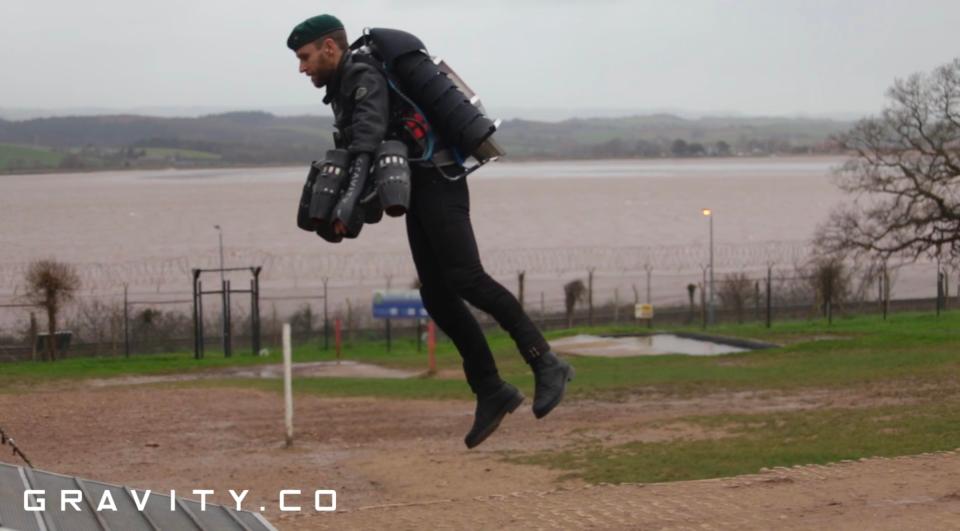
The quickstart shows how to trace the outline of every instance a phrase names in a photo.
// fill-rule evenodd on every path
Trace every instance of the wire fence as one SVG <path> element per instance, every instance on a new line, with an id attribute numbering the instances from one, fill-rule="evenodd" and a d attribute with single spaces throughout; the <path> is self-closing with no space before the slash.
<path id="1" fill-rule="evenodd" d="M 895 298 L 891 284 L 896 284 L 898 270 L 888 271 L 885 276 L 867 270 L 861 277 L 849 270 L 834 294 L 825 295 L 818 274 L 797 266 L 759 266 L 714 271 L 713 291 L 708 267 L 698 266 L 697 271 L 658 268 L 648 264 L 641 269 L 613 271 L 610 264 L 625 265 L 628 259 L 614 253 L 595 256 L 593 263 L 605 266 L 557 271 L 561 269 L 523 270 L 495 277 L 520 299 L 531 318 L 545 331 L 573 326 L 634 323 L 641 327 L 687 325 L 707 327 L 712 323 L 761 321 L 773 323 L 785 319 L 917 310 L 941 311 L 956 306 L 960 292 L 960 278 L 956 284 L 957 295 L 950 297 L 950 278 L 956 278 L 956 271 L 924 271 L 926 293 L 921 296 Z M 71 333 L 67 356 L 120 356 L 162 352 L 191 351 L 194 346 L 193 304 L 192 291 L 185 289 L 167 291 L 104 289 L 105 284 L 99 284 L 83 292 L 64 311 L 60 328 Z M 270 350 L 279 347 L 282 322 L 291 322 L 295 341 L 331 343 L 333 321 L 340 319 L 346 340 L 417 338 L 423 332 L 422 322 L 393 320 L 388 324 L 371 316 L 374 289 L 411 289 L 414 276 L 357 280 L 348 278 L 325 278 L 321 285 L 293 286 L 263 284 L 260 293 L 262 347 Z M 41 308 L 25 302 L 20 294 L 0 295 L 0 361 L 37 359 L 47 322 Z M 252 353 L 253 323 L 249 298 L 230 299 L 230 337 L 236 354 Z M 214 352 L 222 339 L 222 298 L 210 296 L 203 298 L 203 340 Z M 637 321 L 634 316 L 636 304 L 651 303 L 655 309 L 654 320 Z M 487 329 L 498 326 L 489 315 L 474 311 L 479 321 Z M 189 286 L 189 272 L 178 280 L 181 287 Z M 531 262 L 517 261 L 512 265 L 529 266 Z"/>

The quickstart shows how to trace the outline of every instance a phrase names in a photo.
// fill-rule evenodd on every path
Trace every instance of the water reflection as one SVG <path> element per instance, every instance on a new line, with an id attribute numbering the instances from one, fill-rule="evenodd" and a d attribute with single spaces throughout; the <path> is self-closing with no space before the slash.
<path id="1" fill-rule="evenodd" d="M 672 334 L 654 334 L 649 336 L 607 337 L 584 335 L 579 335 L 552 341 L 551 346 L 560 353 L 575 355 L 606 357 L 622 357 L 669 354 L 681 354 L 697 356 L 710 356 L 749 351 L 748 349 L 696 339 L 682 337 Z"/>

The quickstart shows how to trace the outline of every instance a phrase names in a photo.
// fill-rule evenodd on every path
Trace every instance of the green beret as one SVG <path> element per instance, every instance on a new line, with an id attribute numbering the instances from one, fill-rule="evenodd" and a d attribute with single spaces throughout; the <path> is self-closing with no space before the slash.
<path id="1" fill-rule="evenodd" d="M 336 30 L 343 30 L 344 27 L 340 20 L 331 15 L 323 14 L 308 19 L 297 25 L 292 31 L 287 41 L 287 47 L 294 51 Z"/>

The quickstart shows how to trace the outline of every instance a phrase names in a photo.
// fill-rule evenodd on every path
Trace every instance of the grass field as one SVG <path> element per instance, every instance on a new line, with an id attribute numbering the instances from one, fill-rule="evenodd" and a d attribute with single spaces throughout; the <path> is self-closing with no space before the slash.
<path id="1" fill-rule="evenodd" d="M 195 160 L 210 161 L 223 159 L 221 155 L 209 152 L 185 149 L 173 148 L 145 148 L 146 157 L 151 158 L 159 158 L 163 159 L 170 158 L 175 158 L 183 160 Z"/>
<path id="2" fill-rule="evenodd" d="M 63 154 L 44 148 L 36 148 L 10 144 L 4 144 L 0 143 L 0 171 L 16 169 L 43 168 L 50 168 L 57 167 L 63 158 Z"/>
<path id="3" fill-rule="evenodd" d="M 892 315 L 886 322 L 875 315 L 836 320 L 832 326 L 820 321 L 798 321 L 777 323 L 769 330 L 760 325 L 725 325 L 710 329 L 712 334 L 755 339 L 786 345 L 779 348 L 713 357 L 670 355 L 627 358 L 577 358 L 578 380 L 571 390 L 572 395 L 606 397 L 641 391 L 680 394 L 733 390 L 780 390 L 811 388 L 862 386 L 880 382 L 904 381 L 935 383 L 954 382 L 960 362 L 960 312 L 947 312 L 938 317 L 928 313 L 905 313 Z M 0 388 L 17 383 L 36 383 L 42 380 L 186 372 L 229 366 L 280 362 L 277 352 L 266 358 L 240 353 L 229 359 L 209 350 L 205 359 L 197 362 L 188 352 L 120 358 L 73 358 L 54 363 L 16 363 L 2 365 Z M 323 386 L 306 379 L 297 381 L 305 390 L 334 395 L 470 398 L 462 383 L 451 386 L 449 381 L 436 378 L 385 383 L 381 380 L 328 381 Z M 343 358 L 396 368 L 426 370 L 426 351 L 417 352 L 414 340 L 394 341 L 392 351 L 387 353 L 384 343 L 366 341 L 344 344 Z M 532 378 L 506 333 L 497 332 L 487 335 L 502 374 L 523 389 L 532 390 Z M 295 346 L 295 361 L 334 360 L 333 348 L 326 352 L 318 342 Z M 456 370 L 461 363 L 450 341 L 439 341 L 437 351 L 438 368 Z M 549 338 L 578 333 L 620 333 L 638 331 L 630 326 L 579 328 L 547 334 Z"/>
<path id="4" fill-rule="evenodd" d="M 555 468 L 594 482 L 669 481 L 715 477 L 755 472 L 764 467 L 828 462 L 871 456 L 891 456 L 960 448 L 960 395 L 957 375 L 960 364 L 960 311 L 937 316 L 927 313 L 898 313 L 885 321 L 875 315 L 837 320 L 832 325 L 819 321 L 781 322 L 768 329 L 755 325 L 725 325 L 711 329 L 712 334 L 756 339 L 781 344 L 779 348 L 714 357 L 669 355 L 631 358 L 572 358 L 578 374 L 567 396 L 613 402 L 674 397 L 706 401 L 740 392 L 786 396 L 817 392 L 857 398 L 835 405 L 745 414 L 730 410 L 647 422 L 636 430 L 668 430 L 675 426 L 693 427 L 709 436 L 682 437 L 660 442 L 633 441 L 616 444 L 600 439 L 580 438 L 559 449 L 504 454 L 506 460 Z M 208 351 L 207 359 L 197 362 L 187 353 L 135 357 L 129 360 L 105 358 L 69 359 L 54 363 L 19 363 L 0 366 L 0 388 L 12 393 L 44 381 L 125 375 L 196 371 L 226 366 L 278 362 L 277 353 L 265 359 L 239 354 L 228 360 Z M 463 380 L 452 378 L 418 378 L 403 380 L 347 378 L 300 378 L 294 383 L 297 394 L 388 397 L 399 399 L 471 399 Z M 382 342 L 346 343 L 343 358 L 398 368 L 425 370 L 426 352 L 417 352 L 414 341 L 400 341 L 387 353 Z M 489 339 L 504 377 L 532 395 L 533 379 L 506 335 L 492 332 Z M 281 383 L 275 380 L 209 379 L 175 383 L 187 387 L 239 387 L 281 392 Z M 438 343 L 438 367 L 442 373 L 456 374 L 460 360 L 449 342 Z M 331 360 L 335 355 L 316 344 L 304 344 L 295 349 L 296 361 Z M 550 338 L 573 333 L 630 332 L 630 327 L 597 327 L 550 333 Z"/>

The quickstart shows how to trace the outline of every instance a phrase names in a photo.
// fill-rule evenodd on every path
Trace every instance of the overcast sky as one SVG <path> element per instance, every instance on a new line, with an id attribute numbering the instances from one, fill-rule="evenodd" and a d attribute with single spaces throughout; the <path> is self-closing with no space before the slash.
<path id="1" fill-rule="evenodd" d="M 444 57 L 481 96 L 491 114 L 566 108 L 573 115 L 608 110 L 646 111 L 663 109 L 758 115 L 822 115 L 875 112 L 883 106 L 885 90 L 895 78 L 929 70 L 959 55 L 960 0 L 700 0 L 606 1 L 544 0 L 420 1 L 352 0 L 348 2 L 208 0 L 0 0 L 0 108 L 60 108 L 101 107 L 118 109 L 159 106 L 211 106 L 241 109 L 310 106 L 323 113 L 322 96 L 298 70 L 295 57 L 284 45 L 290 29 L 304 18 L 327 11 L 341 18 L 352 40 L 365 26 L 401 28 L 419 35 L 433 54 Z"/>

